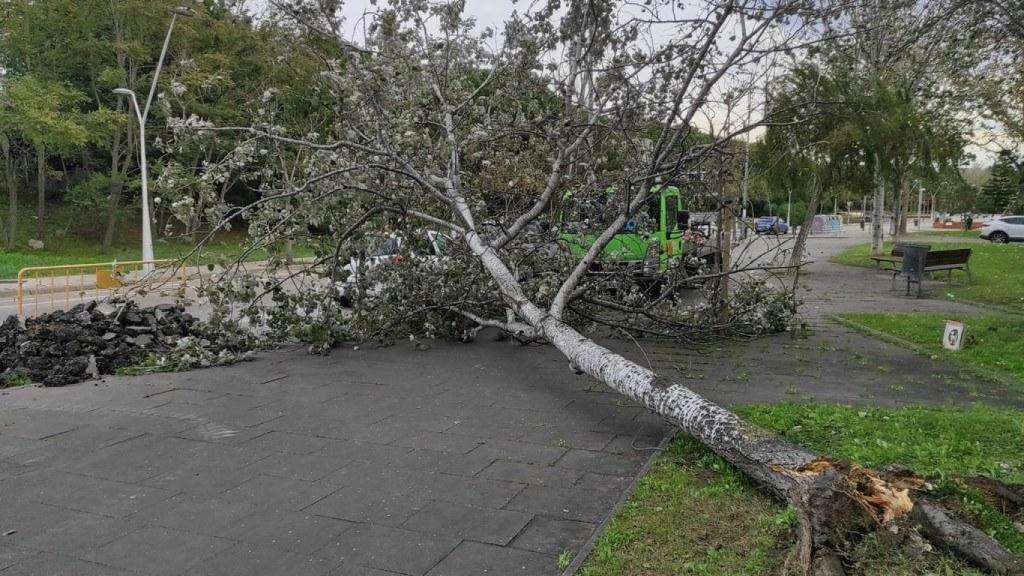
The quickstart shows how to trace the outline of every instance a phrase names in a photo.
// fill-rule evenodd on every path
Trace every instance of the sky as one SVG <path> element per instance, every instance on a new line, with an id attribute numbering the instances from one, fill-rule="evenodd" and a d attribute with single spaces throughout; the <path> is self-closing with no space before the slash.
<path id="1" fill-rule="evenodd" d="M 466 12 L 476 18 L 478 30 L 489 27 L 499 31 L 503 28 L 504 23 L 514 11 L 528 11 L 532 5 L 544 0 L 466 0 Z M 375 2 L 368 0 L 343 0 L 342 12 L 345 18 L 346 34 L 349 38 L 358 40 L 361 36 L 360 29 L 363 23 L 362 18 L 365 13 L 376 9 L 375 4 L 385 5 L 388 0 L 379 0 Z M 990 166 L 996 158 L 996 152 L 976 144 L 969 144 L 966 151 L 976 157 L 975 164 L 983 166 Z M 984 130 L 980 123 L 971 138 L 979 142 L 992 141 L 993 135 L 990 131 Z M 246 4 L 255 14 L 265 9 L 268 0 L 247 0 Z M 761 105 L 761 101 L 755 96 L 749 104 L 755 111 L 753 115 L 757 118 L 757 110 Z M 763 129 L 752 131 L 752 138 L 756 140 L 764 133 Z"/>

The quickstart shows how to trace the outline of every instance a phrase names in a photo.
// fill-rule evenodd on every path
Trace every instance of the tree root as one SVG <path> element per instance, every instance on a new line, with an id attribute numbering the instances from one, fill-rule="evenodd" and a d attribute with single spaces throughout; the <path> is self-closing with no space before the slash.
<path id="1" fill-rule="evenodd" d="M 911 517 L 918 524 L 920 532 L 935 545 L 952 552 L 978 566 L 994 574 L 1012 576 L 1024 575 L 1024 561 L 983 532 L 957 517 L 941 505 L 923 498 L 916 501 Z"/>
<path id="2" fill-rule="evenodd" d="M 844 558 L 848 557 L 860 536 L 904 518 L 910 518 L 919 533 L 938 547 L 949 551 L 994 574 L 1010 576 L 1024 576 L 1024 561 L 983 532 L 960 519 L 937 503 L 925 497 L 911 498 L 911 493 L 923 486 L 925 481 L 908 469 L 895 467 L 879 473 L 862 467 L 824 459 L 819 459 L 794 470 L 776 470 L 796 481 L 787 498 L 797 511 L 799 530 L 796 556 L 805 576 L 845 576 Z"/>

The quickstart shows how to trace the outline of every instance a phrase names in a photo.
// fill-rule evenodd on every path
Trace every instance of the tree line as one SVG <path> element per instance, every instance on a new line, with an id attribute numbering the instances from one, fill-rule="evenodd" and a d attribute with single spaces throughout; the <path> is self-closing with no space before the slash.
<path id="1" fill-rule="evenodd" d="M 145 101 L 172 13 L 181 0 L 7 0 L 0 3 L 0 181 L 9 207 L 1 225 L 4 244 L 9 249 L 29 238 L 46 240 L 47 211 L 58 204 L 93 218 L 94 229 L 81 231 L 110 246 L 120 228 L 138 227 L 139 182 L 137 129 L 126 100 L 112 93 L 115 88 L 131 88 Z M 248 115 L 251 94 L 261 94 L 267 86 L 275 86 L 281 111 L 315 124 L 315 97 L 304 90 L 305 79 L 319 64 L 294 30 L 283 30 L 272 21 L 257 22 L 238 1 L 211 0 L 187 4 L 193 15 L 177 19 L 147 127 L 151 178 L 161 181 L 164 173 L 169 118 L 193 116 L 228 125 Z M 198 219 L 176 221 L 169 206 L 202 185 L 191 174 L 179 175 L 157 195 L 153 212 L 161 224 L 176 233 L 193 234 L 203 225 Z M 199 146 L 193 150 L 174 150 L 178 164 L 197 168 L 213 159 L 217 151 Z M 242 201 L 251 193 L 234 181 L 220 182 L 214 197 L 220 201 Z M 35 203 L 35 225 L 26 225 L 20 205 Z"/>

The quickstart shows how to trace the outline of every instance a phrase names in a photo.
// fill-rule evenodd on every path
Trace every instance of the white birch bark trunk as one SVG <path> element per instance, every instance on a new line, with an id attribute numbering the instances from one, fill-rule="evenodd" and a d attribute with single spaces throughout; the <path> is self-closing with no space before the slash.
<path id="1" fill-rule="evenodd" d="M 792 476 L 785 474 L 782 470 L 793 470 L 813 461 L 816 457 L 813 453 L 746 423 L 737 416 L 678 383 L 662 377 L 591 340 L 532 302 L 526 297 L 511 271 L 491 247 L 485 245 L 474 232 L 467 232 L 466 241 L 498 285 L 509 306 L 541 335 L 565 355 L 575 367 L 665 418 L 736 466 L 779 498 L 788 499 L 796 483 Z"/>
<path id="2" fill-rule="evenodd" d="M 882 255 L 883 249 L 883 230 L 884 202 L 885 198 L 884 187 L 884 183 L 881 173 L 880 161 L 876 155 L 874 162 L 874 178 L 875 190 L 872 221 L 871 251 L 872 255 Z"/>

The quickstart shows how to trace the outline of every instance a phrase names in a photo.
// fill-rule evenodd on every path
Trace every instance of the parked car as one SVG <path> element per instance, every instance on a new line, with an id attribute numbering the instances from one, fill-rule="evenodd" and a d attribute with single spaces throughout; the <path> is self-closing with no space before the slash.
<path id="1" fill-rule="evenodd" d="M 785 221 L 779 217 L 775 216 L 761 216 L 755 223 L 755 233 L 760 234 L 771 234 L 778 235 L 788 233 L 789 227 Z"/>
<path id="2" fill-rule="evenodd" d="M 402 250 L 404 243 L 403 237 L 392 234 L 379 240 L 363 254 L 351 257 L 349 263 L 342 267 L 343 279 L 335 283 L 335 287 L 338 293 L 339 300 L 343 306 L 350 306 L 358 288 L 358 277 L 360 270 L 367 270 L 383 265 L 394 265 L 401 264 L 403 259 Z M 443 255 L 445 247 L 452 240 L 442 232 L 434 231 L 427 231 L 427 252 L 423 254 L 412 254 L 411 257 L 417 260 L 432 262 L 439 262 Z"/>
<path id="3" fill-rule="evenodd" d="M 996 217 L 984 225 L 980 234 L 980 238 L 989 240 L 994 243 L 1006 243 L 1016 241 L 1024 241 L 1024 216 L 1016 215 L 1005 215 Z"/>

